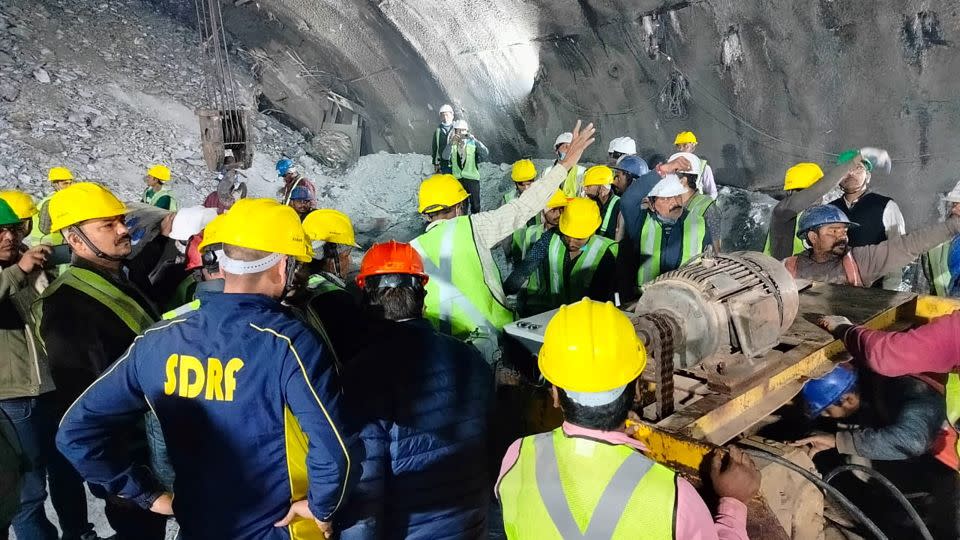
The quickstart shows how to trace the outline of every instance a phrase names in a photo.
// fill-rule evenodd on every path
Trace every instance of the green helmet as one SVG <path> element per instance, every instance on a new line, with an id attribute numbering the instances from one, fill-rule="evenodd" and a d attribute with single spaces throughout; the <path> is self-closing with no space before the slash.
<path id="1" fill-rule="evenodd" d="M 19 224 L 21 220 L 8 203 L 4 200 L 0 198 L 0 227 L 11 225 Z"/>
<path id="2" fill-rule="evenodd" d="M 860 150 L 855 149 L 851 149 L 845 151 L 838 155 L 837 160 L 837 164 L 842 164 L 851 162 L 854 159 L 860 154 Z M 869 172 L 873 171 L 874 166 L 873 162 L 868 159 L 863 159 L 863 164 L 866 170 Z"/>

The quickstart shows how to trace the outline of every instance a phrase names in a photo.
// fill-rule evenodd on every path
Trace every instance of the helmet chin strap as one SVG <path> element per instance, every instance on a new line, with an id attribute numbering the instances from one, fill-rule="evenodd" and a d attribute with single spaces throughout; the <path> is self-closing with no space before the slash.
<path id="1" fill-rule="evenodd" d="M 842 191 L 846 194 L 854 194 L 865 190 L 869 182 L 869 177 L 865 177 L 863 181 L 856 189 L 850 189 L 841 187 Z"/>
<path id="2" fill-rule="evenodd" d="M 124 257 L 118 257 L 107 254 L 97 247 L 85 234 L 80 228 L 81 227 L 75 225 L 70 227 L 73 233 L 77 234 L 86 246 L 99 258 L 114 262 L 119 262 L 124 260 Z"/>

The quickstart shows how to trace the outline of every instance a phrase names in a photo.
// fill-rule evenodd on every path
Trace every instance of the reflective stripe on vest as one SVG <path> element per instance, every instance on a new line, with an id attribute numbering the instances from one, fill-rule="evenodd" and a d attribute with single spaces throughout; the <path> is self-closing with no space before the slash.
<path id="1" fill-rule="evenodd" d="M 52 194 L 43 198 L 36 206 L 38 210 L 31 219 L 32 226 L 30 234 L 27 239 L 26 243 L 31 246 L 42 244 L 49 245 L 59 245 L 64 243 L 64 238 L 60 232 L 52 232 L 44 235 L 40 228 L 41 215 L 52 196 Z M 60 265 L 61 272 L 65 269 L 66 265 Z"/>
<path id="2" fill-rule="evenodd" d="M 522 439 L 518 462 L 505 474 L 498 487 L 507 537 L 511 539 L 602 539 L 641 538 L 655 540 L 674 538 L 674 519 L 676 499 L 676 474 L 627 446 L 607 444 L 584 438 L 567 436 L 560 429 Z"/>
<path id="3" fill-rule="evenodd" d="M 425 316 L 440 331 L 464 340 L 477 330 L 495 340 L 503 326 L 513 321 L 513 314 L 496 299 L 486 285 L 482 265 L 473 235 L 472 223 L 467 215 L 438 223 L 411 243 L 423 259 L 425 271 L 430 277 L 426 287 Z"/>
<path id="4" fill-rule="evenodd" d="M 647 256 L 638 269 L 637 282 L 639 286 L 656 278 L 661 274 L 663 261 L 661 261 L 664 230 L 660 221 L 648 212 L 643 219 L 640 234 L 640 253 Z M 681 255 L 678 268 L 682 266 L 703 252 L 706 229 L 706 224 L 703 216 L 685 211 L 681 217 L 681 221 L 673 226 L 673 234 L 680 227 L 682 238 Z"/>
<path id="5" fill-rule="evenodd" d="M 146 191 L 144 194 L 144 203 L 154 206 L 156 206 L 162 197 L 167 196 L 170 198 L 170 204 L 169 211 L 177 211 L 177 203 L 171 191 L 165 187 L 153 193 L 148 199 Z"/>
<path id="6" fill-rule="evenodd" d="M 955 434 L 958 420 L 960 420 L 960 374 L 956 373 L 949 373 L 944 391 L 946 402 L 946 411 L 947 419 Z M 958 456 L 960 456 L 960 437 L 957 438 L 954 448 Z"/>
<path id="7" fill-rule="evenodd" d="M 579 166 L 575 165 L 569 170 L 565 179 L 561 187 L 562 190 L 567 197 L 577 197 L 580 190 L 580 185 L 578 176 L 579 174 Z"/>
<path id="8" fill-rule="evenodd" d="M 472 141 L 468 141 L 464 146 L 465 152 L 464 164 L 461 168 L 459 156 L 459 145 L 453 145 L 451 152 L 451 167 L 453 175 L 459 179 L 463 179 L 480 180 L 480 175 L 476 160 L 476 146 Z"/>
<path id="9" fill-rule="evenodd" d="M 592 236 L 580 253 L 571 270 L 569 283 L 565 278 L 564 273 L 565 260 L 568 256 L 568 252 L 558 233 L 551 240 L 548 250 L 548 288 L 551 298 L 552 307 L 580 300 L 587 292 L 590 286 L 595 272 L 602 257 L 612 246 L 615 242 L 607 238 L 596 235 Z"/>
<path id="10" fill-rule="evenodd" d="M 716 202 L 708 196 L 696 193 L 687 201 L 686 208 L 691 214 L 695 214 L 703 217 L 710 206 Z"/>
<path id="11" fill-rule="evenodd" d="M 948 241 L 934 248 L 927 252 L 926 267 L 934 292 L 935 296 L 945 297 L 949 296 L 949 292 L 951 281 L 951 274 L 948 263 L 948 259 L 952 243 L 952 241 Z"/>
<path id="12" fill-rule="evenodd" d="M 804 245 L 802 240 L 798 237 L 797 233 L 799 233 L 799 223 L 802 212 L 797 214 L 795 221 L 795 228 L 793 238 L 793 250 L 791 255 L 797 255 L 803 252 L 806 248 Z M 769 256 L 772 256 L 771 238 L 771 234 L 768 230 L 763 253 Z"/>
<path id="13" fill-rule="evenodd" d="M 169 320 L 199 309 L 201 305 L 201 301 L 198 299 L 194 299 L 194 300 L 179 307 L 164 313 L 161 318 L 164 320 Z"/>
<path id="14" fill-rule="evenodd" d="M 344 288 L 333 282 L 321 274 L 314 274 L 309 276 L 307 284 L 307 288 L 316 294 L 324 294 L 326 293 L 345 290 Z"/>
<path id="15" fill-rule="evenodd" d="M 603 219 L 597 234 L 606 235 L 611 225 L 611 223 L 615 229 L 617 219 L 613 214 L 613 210 L 616 204 L 621 198 L 611 192 L 611 196 L 608 201 Z"/>
<path id="16" fill-rule="evenodd" d="M 33 307 L 36 324 L 40 326 L 42 319 L 43 301 L 55 292 L 62 286 L 69 286 L 93 298 L 113 312 L 135 334 L 140 335 L 156 321 L 135 301 L 106 279 L 92 271 L 72 266 L 67 269 L 45 289 L 38 299 L 34 302 Z"/>

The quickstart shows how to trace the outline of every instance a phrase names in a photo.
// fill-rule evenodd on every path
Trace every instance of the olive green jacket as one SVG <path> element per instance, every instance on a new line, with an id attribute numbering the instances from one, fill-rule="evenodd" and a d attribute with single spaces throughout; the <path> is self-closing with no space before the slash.
<path id="1" fill-rule="evenodd" d="M 0 325 L 0 399 L 5 399 L 36 396 L 53 390 L 54 386 L 50 373 L 46 356 L 36 334 L 36 325 L 32 324 L 30 306 L 49 281 L 43 272 L 37 272 L 27 275 L 15 264 L 0 271 L 0 319 L 16 323 Z"/>

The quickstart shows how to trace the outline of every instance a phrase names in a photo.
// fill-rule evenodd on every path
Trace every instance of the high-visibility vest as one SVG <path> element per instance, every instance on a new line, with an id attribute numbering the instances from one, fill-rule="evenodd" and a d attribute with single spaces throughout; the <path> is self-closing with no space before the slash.
<path id="1" fill-rule="evenodd" d="M 161 318 L 164 320 L 170 320 L 190 312 L 198 310 L 201 305 L 201 299 L 195 299 L 167 312 L 163 313 Z"/>
<path id="2" fill-rule="evenodd" d="M 514 320 L 513 313 L 500 303 L 487 287 L 484 277 L 483 268 L 473 234 L 472 222 L 468 216 L 461 216 L 437 224 L 411 242 L 412 247 L 421 255 L 429 280 L 426 286 L 425 310 L 424 315 L 439 331 L 465 340 L 473 334 L 496 340 L 503 326 Z"/>
<path id="3" fill-rule="evenodd" d="M 460 165 L 459 152 L 459 145 L 454 144 L 451 148 L 451 159 L 450 159 L 452 174 L 458 179 L 463 179 L 480 180 L 480 173 L 476 161 L 476 145 L 472 140 L 468 140 L 464 146 L 465 157 L 463 166 Z"/>
<path id="4" fill-rule="evenodd" d="M 952 241 L 947 241 L 935 247 L 927 252 L 924 262 L 926 267 L 925 269 L 929 277 L 935 295 L 942 297 L 950 296 L 951 279 L 951 274 L 948 263 Z"/>
<path id="5" fill-rule="evenodd" d="M 802 240 L 798 237 L 797 233 L 799 233 L 799 224 L 802 213 L 798 213 L 795 220 L 795 229 L 793 237 L 793 249 L 791 255 L 797 255 L 803 252 L 806 248 L 804 245 Z M 772 239 L 770 232 L 768 231 L 764 248 L 763 253 L 769 256 L 772 256 L 771 237 Z"/>
<path id="6" fill-rule="evenodd" d="M 640 237 L 640 253 L 643 260 L 638 270 L 637 281 L 638 285 L 642 285 L 656 278 L 663 273 L 677 268 L 663 268 L 666 264 L 661 258 L 663 251 L 664 230 L 662 224 L 649 212 L 645 212 L 641 226 Z M 674 236 L 679 228 L 682 234 L 681 256 L 678 267 L 682 266 L 703 252 L 707 244 L 706 223 L 702 215 L 685 210 L 680 219 L 673 227 Z"/>
<path id="7" fill-rule="evenodd" d="M 714 200 L 708 196 L 696 192 L 686 203 L 686 209 L 692 214 L 696 214 L 700 216 L 705 216 L 706 212 L 711 205 L 716 204 Z"/>
<path id="8" fill-rule="evenodd" d="M 677 476 L 675 472 L 655 462 L 629 446 L 609 444 L 582 437 L 568 436 L 560 429 L 522 438 L 517 463 L 502 477 L 497 489 L 502 508 L 505 533 L 508 539 L 614 539 L 673 540 L 677 497 Z"/>
<path id="9" fill-rule="evenodd" d="M 582 181 L 580 177 L 581 171 L 580 166 L 576 165 L 569 170 L 565 179 L 561 186 L 562 190 L 567 197 L 577 197 L 581 191 L 582 185 Z"/>
<path id="10" fill-rule="evenodd" d="M 565 261 L 568 256 L 567 250 L 559 234 L 555 234 L 551 240 L 548 249 L 546 279 L 545 286 L 540 289 L 538 293 L 547 295 L 547 309 L 551 309 L 580 300 L 584 297 L 589 289 L 597 268 L 604 255 L 609 251 L 615 251 L 616 242 L 596 234 L 592 236 L 582 249 L 570 272 L 569 280 L 567 280 L 564 271 Z M 531 295 L 535 293 L 529 289 L 530 282 L 528 279 L 528 291 Z"/>
<path id="11" fill-rule="evenodd" d="M 621 197 L 611 192 L 610 198 L 607 203 L 602 222 L 596 234 L 603 236 L 606 236 L 611 227 L 616 228 L 617 224 L 617 216 L 614 215 L 614 208 Z"/>
<path id="12" fill-rule="evenodd" d="M 93 298 L 113 312 L 135 334 L 141 334 L 156 321 L 141 305 L 106 279 L 95 272 L 85 269 L 71 266 L 63 272 L 46 288 L 32 305 L 35 323 L 40 326 L 42 319 L 44 300 L 53 294 L 62 286 L 69 286 Z M 38 333 L 42 339 L 42 334 Z"/>
<path id="13" fill-rule="evenodd" d="M 512 234 L 511 240 L 510 257 L 515 264 L 520 262 L 525 257 L 527 249 L 539 238 L 539 234 L 530 243 L 527 232 L 527 228 L 536 225 L 542 225 L 543 221 L 543 213 L 538 213 L 535 217 L 530 219 L 527 223 L 527 227 L 518 229 Z M 504 194 L 503 198 L 504 204 L 508 203 L 517 198 L 518 196 L 515 190 Z"/>
<path id="14" fill-rule="evenodd" d="M 957 423 L 960 418 L 960 373 L 948 373 L 945 383 L 925 373 L 910 375 L 923 382 L 944 396 L 946 401 L 946 420 L 928 452 L 937 460 L 954 470 L 960 470 L 960 438 L 958 434 Z"/>
<path id="15" fill-rule="evenodd" d="M 31 218 L 32 226 L 30 235 L 26 238 L 26 243 L 31 246 L 42 244 L 49 245 L 59 245 L 64 243 L 64 239 L 62 235 L 59 231 L 46 234 L 43 233 L 40 228 L 41 214 L 46 211 L 48 214 L 48 208 L 44 209 L 52 197 L 52 194 L 43 198 L 37 205 L 38 212 Z"/>
<path id="16" fill-rule="evenodd" d="M 165 187 L 163 187 L 157 191 L 153 191 L 149 187 L 144 193 L 143 202 L 156 207 L 162 197 L 168 196 L 170 199 L 170 204 L 169 211 L 177 211 L 178 207 L 177 202 L 173 195 L 172 191 Z"/>
<path id="17" fill-rule="evenodd" d="M 322 274 L 313 274 L 309 276 L 307 283 L 307 289 L 316 295 L 330 292 L 341 291 L 345 291 L 344 287 L 330 279 L 330 278 L 321 273 Z"/>

